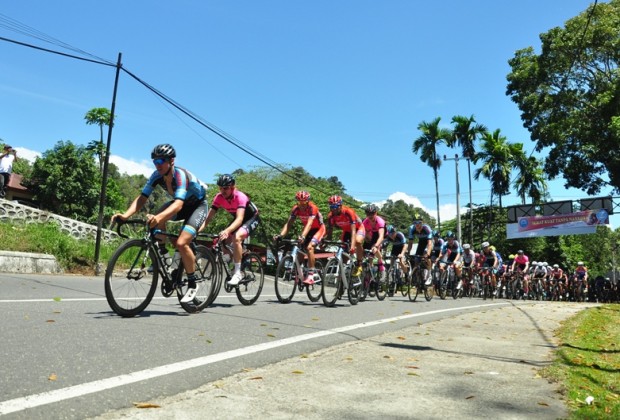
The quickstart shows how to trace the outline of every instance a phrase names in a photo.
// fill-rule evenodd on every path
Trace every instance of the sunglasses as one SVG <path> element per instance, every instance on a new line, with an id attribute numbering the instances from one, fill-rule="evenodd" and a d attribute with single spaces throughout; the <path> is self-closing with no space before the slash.
<path id="1" fill-rule="evenodd" d="M 168 161 L 168 159 L 162 158 L 155 158 L 157 159 L 153 159 L 153 164 L 157 166 L 159 166 L 163 164 Z"/>
<path id="2" fill-rule="evenodd" d="M 333 204 L 329 206 L 331 210 L 332 209 L 336 209 L 340 208 L 340 205 L 334 204 Z"/>
<path id="3" fill-rule="evenodd" d="M 305 204 L 308 204 L 308 201 L 306 200 L 298 200 L 298 204 L 303 204 L 301 205 Z"/>
<path id="4" fill-rule="evenodd" d="M 229 190 L 233 187 L 231 186 L 220 186 L 219 189 L 222 191 Z"/>

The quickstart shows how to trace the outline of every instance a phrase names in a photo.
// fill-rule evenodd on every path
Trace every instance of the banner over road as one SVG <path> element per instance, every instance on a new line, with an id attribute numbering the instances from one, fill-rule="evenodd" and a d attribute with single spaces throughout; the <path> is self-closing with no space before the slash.
<path id="1" fill-rule="evenodd" d="M 597 210 L 589 210 L 566 214 L 562 214 L 549 216 L 538 216 L 520 217 L 517 223 L 506 224 L 507 236 L 508 239 L 539 237 L 542 236 L 552 236 L 595 233 L 597 225 L 605 225 L 609 224 L 609 215 L 606 209 L 601 209 Z"/>

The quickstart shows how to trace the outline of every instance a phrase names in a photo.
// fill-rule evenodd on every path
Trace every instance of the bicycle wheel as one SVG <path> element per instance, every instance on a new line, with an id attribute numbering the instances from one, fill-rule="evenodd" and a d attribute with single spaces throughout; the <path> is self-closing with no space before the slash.
<path id="1" fill-rule="evenodd" d="M 434 288 L 432 284 L 432 283 L 429 285 L 424 284 L 424 296 L 426 301 L 431 301 L 434 295 Z"/>
<path id="2" fill-rule="evenodd" d="M 123 317 L 134 317 L 143 311 L 151 301 L 156 291 L 158 279 L 159 267 L 157 259 L 144 241 L 139 239 L 133 239 L 125 242 L 115 251 L 108 263 L 105 275 L 105 295 L 111 309 L 117 314 Z M 152 266 L 152 271 L 150 274 L 147 269 Z"/>
<path id="3" fill-rule="evenodd" d="M 417 268 L 414 273 L 410 280 L 408 290 L 408 296 L 410 301 L 415 302 L 420 292 L 421 294 L 420 287 L 420 283 L 421 269 Z"/>
<path id="4" fill-rule="evenodd" d="M 317 302 L 321 299 L 322 287 L 321 285 L 323 277 L 323 264 L 319 261 L 315 261 L 315 283 L 311 285 L 306 285 L 306 292 L 308 297 L 311 302 Z"/>
<path id="5" fill-rule="evenodd" d="M 252 305 L 259 297 L 263 287 L 264 281 L 264 274 L 262 261 L 260 255 L 253 253 L 248 253 L 243 256 L 241 268 L 245 275 L 243 279 L 235 289 L 239 301 L 244 305 Z"/>
<path id="6" fill-rule="evenodd" d="M 293 258 L 290 254 L 283 257 L 277 266 L 274 283 L 276 296 L 279 302 L 284 303 L 289 303 L 292 299 L 296 290 L 297 270 Z"/>
<path id="7" fill-rule="evenodd" d="M 444 271 L 440 273 L 439 280 L 439 295 L 440 299 L 445 300 L 447 296 L 448 282 L 448 274 L 446 270 L 444 270 Z"/>
<path id="8" fill-rule="evenodd" d="M 387 295 L 388 289 L 388 280 L 387 273 L 383 272 L 382 274 L 380 271 L 378 277 L 375 282 L 375 292 L 376 296 L 379 301 L 383 301 Z"/>
<path id="9" fill-rule="evenodd" d="M 345 268 L 337 258 L 331 258 L 328 262 L 325 268 L 321 286 L 322 293 L 321 294 L 324 305 L 328 307 L 333 307 L 337 299 L 341 298 L 343 291 L 343 284 L 340 272 Z"/>
<path id="10" fill-rule="evenodd" d="M 188 288 L 187 279 L 187 274 L 185 268 L 182 269 L 182 286 L 177 288 L 177 297 L 182 308 L 189 313 L 196 313 L 201 311 L 210 304 L 213 300 L 214 289 L 217 284 L 217 270 L 214 259 L 207 247 L 202 245 L 197 245 L 195 251 L 195 274 L 197 278 L 196 285 L 197 292 L 195 298 L 189 303 L 180 302 Z"/>

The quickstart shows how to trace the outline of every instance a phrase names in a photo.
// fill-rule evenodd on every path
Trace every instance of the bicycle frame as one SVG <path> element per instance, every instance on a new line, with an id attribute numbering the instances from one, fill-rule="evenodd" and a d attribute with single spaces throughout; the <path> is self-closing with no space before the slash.
<path id="1" fill-rule="evenodd" d="M 355 305 L 359 302 L 358 291 L 361 283 L 355 284 L 351 284 L 349 276 L 353 263 L 352 256 L 344 250 L 348 244 L 337 241 L 324 241 L 325 244 L 338 246 L 336 253 L 328 262 L 325 267 L 325 278 L 322 284 L 322 295 L 325 306 L 329 307 L 334 306 L 336 299 L 330 300 L 326 292 L 327 287 L 332 285 L 338 288 L 337 295 L 347 290 L 348 298 L 351 305 Z M 342 262 L 346 257 L 347 263 Z M 327 284 L 335 282 L 334 284 Z"/>

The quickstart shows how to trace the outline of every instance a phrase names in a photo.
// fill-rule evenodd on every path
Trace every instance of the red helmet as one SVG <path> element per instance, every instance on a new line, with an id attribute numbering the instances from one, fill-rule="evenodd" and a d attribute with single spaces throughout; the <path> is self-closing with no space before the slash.
<path id="1" fill-rule="evenodd" d="M 298 191 L 295 196 L 296 200 L 299 201 L 307 201 L 310 199 L 310 195 L 309 192 L 302 190 L 303 191 Z"/>
<path id="2" fill-rule="evenodd" d="M 328 202 L 330 206 L 341 206 L 342 204 L 342 197 L 337 195 L 332 195 L 334 196 L 329 197 Z"/>

